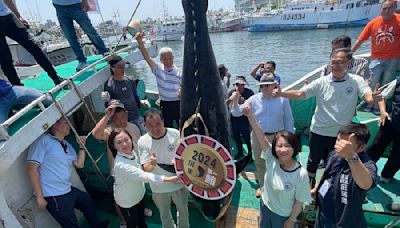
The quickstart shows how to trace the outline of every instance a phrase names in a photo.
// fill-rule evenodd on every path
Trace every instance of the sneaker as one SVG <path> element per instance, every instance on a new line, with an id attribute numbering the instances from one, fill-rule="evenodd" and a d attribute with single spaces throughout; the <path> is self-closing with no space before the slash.
<path id="1" fill-rule="evenodd" d="M 380 115 L 380 111 L 379 108 L 374 108 L 372 112 L 374 113 L 372 114 L 379 115 Z"/>
<path id="2" fill-rule="evenodd" d="M 55 85 L 57 85 L 64 81 L 65 79 L 58 76 L 57 77 L 54 81 L 53 79 L 53 81 Z"/>
<path id="3" fill-rule="evenodd" d="M 144 215 L 147 217 L 151 217 L 153 213 L 151 209 L 147 208 L 145 208 L 144 211 Z"/>
<path id="4" fill-rule="evenodd" d="M 380 182 L 384 183 L 385 184 L 391 183 L 390 182 L 394 179 L 392 178 L 386 178 L 381 176 L 380 178 Z"/>
<path id="5" fill-rule="evenodd" d="M 89 65 L 87 62 L 79 62 L 79 63 L 76 68 L 77 73 L 79 71 L 80 71 L 85 68 Z"/>
<path id="6" fill-rule="evenodd" d="M 321 169 L 326 167 L 326 165 L 325 160 L 321 159 L 319 165 L 318 164 L 318 169 Z"/>
<path id="7" fill-rule="evenodd" d="M 387 209 L 392 211 L 399 212 L 400 212 L 400 204 L 396 203 L 394 203 L 386 205 Z"/>
<path id="8" fill-rule="evenodd" d="M 367 106 L 362 110 L 365 112 L 371 112 L 372 111 L 372 107 L 368 106 Z"/>

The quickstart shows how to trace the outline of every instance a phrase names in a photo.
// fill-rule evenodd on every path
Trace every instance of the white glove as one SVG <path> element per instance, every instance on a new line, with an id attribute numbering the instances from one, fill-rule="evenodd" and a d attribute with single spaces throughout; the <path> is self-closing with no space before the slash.
<path id="1" fill-rule="evenodd" d="M 101 99 L 105 102 L 109 102 L 111 98 L 110 99 L 110 95 L 109 92 L 105 91 L 101 92 Z"/>
<path id="2" fill-rule="evenodd" d="M 141 100 L 140 102 L 142 106 L 146 107 L 147 108 L 151 108 L 151 105 L 149 101 L 147 100 Z"/>

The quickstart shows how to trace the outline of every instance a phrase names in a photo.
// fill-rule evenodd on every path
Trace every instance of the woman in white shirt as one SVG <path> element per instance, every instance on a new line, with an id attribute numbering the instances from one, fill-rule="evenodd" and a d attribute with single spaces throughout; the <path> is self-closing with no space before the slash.
<path id="1" fill-rule="evenodd" d="M 133 143 L 131 135 L 125 129 L 115 129 L 109 136 L 108 141 L 108 145 L 112 153 L 115 158 L 114 163 L 114 176 L 115 180 L 113 188 L 114 188 L 114 197 L 115 201 L 120 208 L 123 215 L 127 223 L 127 228 L 137 228 L 135 227 L 143 228 L 147 227 L 144 214 L 144 202 L 143 200 L 145 192 L 145 188 L 144 183 L 147 182 L 159 183 L 166 182 L 177 182 L 179 181 L 177 176 L 170 177 L 157 175 L 143 171 L 139 159 L 138 152 L 133 150 Z M 151 162 L 157 163 L 157 158 L 154 156 L 151 157 Z"/>
<path id="2" fill-rule="evenodd" d="M 300 164 L 296 159 L 299 149 L 299 143 L 295 134 L 285 130 L 276 133 L 271 145 L 268 139 L 264 134 L 259 124 L 253 115 L 250 106 L 246 106 L 243 110 L 243 114 L 247 116 L 255 134 L 260 144 L 263 151 L 261 157 L 265 159 L 266 165 L 265 181 L 263 186 L 262 195 L 260 203 L 260 227 L 265 228 L 289 228 L 294 227 L 297 217 L 302 210 L 303 203 L 311 202 L 311 197 L 307 171 Z"/>

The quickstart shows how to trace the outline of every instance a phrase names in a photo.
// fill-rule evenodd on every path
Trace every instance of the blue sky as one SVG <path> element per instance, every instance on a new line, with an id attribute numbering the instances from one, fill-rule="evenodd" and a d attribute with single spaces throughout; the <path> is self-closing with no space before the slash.
<path id="1" fill-rule="evenodd" d="M 20 12 L 24 18 L 37 20 L 43 22 L 49 19 L 57 22 L 55 11 L 51 0 L 16 0 L 17 6 Z M 125 24 L 130 17 L 139 0 L 98 0 L 104 20 L 115 20 L 113 17 L 114 12 L 119 12 L 121 23 Z M 161 17 L 163 10 L 162 4 L 163 0 L 142 0 L 141 4 L 134 18 L 137 19 L 144 19 L 148 17 L 156 18 Z M 183 12 L 181 4 L 181 0 L 164 0 L 165 4 L 167 11 L 170 16 L 183 16 Z M 217 9 L 222 8 L 229 10 L 234 8 L 234 0 L 209 0 L 209 9 Z M 90 14 L 90 18 L 95 25 L 102 21 L 101 16 L 97 14 Z"/>

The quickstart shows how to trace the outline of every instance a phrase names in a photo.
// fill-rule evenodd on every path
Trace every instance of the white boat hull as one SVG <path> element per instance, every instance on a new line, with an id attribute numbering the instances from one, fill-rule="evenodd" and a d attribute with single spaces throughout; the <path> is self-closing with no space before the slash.
<path id="1" fill-rule="evenodd" d="M 379 4 L 357 7 L 346 9 L 346 6 L 339 7 L 332 6 L 332 4 L 322 5 L 319 4 L 314 6 L 318 9 L 316 11 L 314 7 L 302 10 L 290 10 L 286 8 L 281 12 L 263 16 L 250 16 L 248 19 L 250 24 L 249 31 L 252 32 L 278 31 L 285 30 L 314 29 L 320 28 L 343 27 L 362 26 L 368 23 L 373 18 L 379 15 L 380 10 L 380 6 Z"/>
<path id="2" fill-rule="evenodd" d="M 16 228 L 23 227 L 60 227 L 57 223 L 47 211 L 38 209 L 31 185 L 26 174 L 26 163 L 27 151 L 30 145 L 61 117 L 61 114 L 57 108 L 56 105 L 52 104 L 22 127 L 11 137 L 6 141 L 0 141 L 0 226 Z M 90 106 L 93 111 L 104 112 L 104 104 L 101 99 L 99 91 L 110 76 L 110 71 L 108 66 L 107 66 L 90 77 L 77 86 L 84 97 L 90 96 Z M 81 99 L 75 91 L 70 90 L 58 101 L 66 113 L 72 113 L 82 105 Z M 141 52 L 137 50 L 124 58 L 131 63 L 135 63 L 143 59 Z M 82 182 L 74 170 L 72 180 L 73 186 L 84 190 Z M 148 48 L 150 56 L 154 57 L 158 54 L 157 45 Z M 0 131 L 4 134 L 6 122 L 1 125 Z M 83 217 L 78 212 L 78 218 Z"/>

